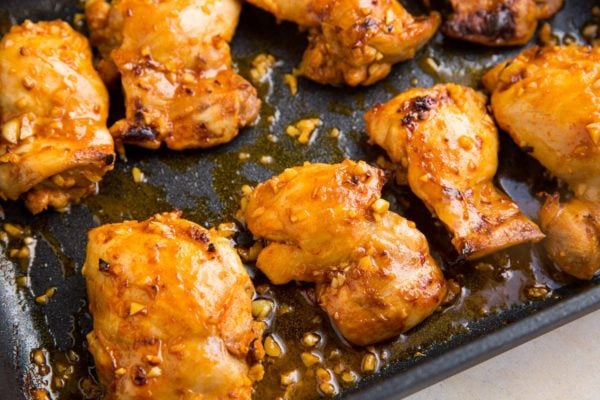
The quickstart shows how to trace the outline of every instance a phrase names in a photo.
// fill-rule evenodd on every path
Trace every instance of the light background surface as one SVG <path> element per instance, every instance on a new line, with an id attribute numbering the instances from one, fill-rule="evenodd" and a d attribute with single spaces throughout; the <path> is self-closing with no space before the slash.
<path id="1" fill-rule="evenodd" d="M 600 310 L 590 314 L 465 371 L 406 398 L 408 400 L 540 400 L 600 400 Z"/>

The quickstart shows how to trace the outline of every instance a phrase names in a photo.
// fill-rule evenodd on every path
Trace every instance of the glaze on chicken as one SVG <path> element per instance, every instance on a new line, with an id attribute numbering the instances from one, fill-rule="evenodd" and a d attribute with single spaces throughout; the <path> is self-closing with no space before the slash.
<path id="1" fill-rule="evenodd" d="M 105 87 L 92 65 L 92 55 L 87 40 L 64 22 L 37 22 L 26 21 L 21 25 L 13 26 L 0 43 L 0 198 L 12 200 L 24 199 L 26 206 L 34 215 L 50 207 L 61 210 L 87 196 L 96 192 L 98 183 L 107 171 L 113 169 L 114 155 L 114 144 L 106 126 L 108 107 L 108 97 Z"/>
<path id="2" fill-rule="evenodd" d="M 567 202 L 561 203 L 558 195 L 553 195 L 548 198 L 540 211 L 540 226 L 547 235 L 548 239 L 544 242 L 547 252 L 556 265 L 564 271 L 580 279 L 592 279 L 600 268 L 600 201 L 588 201 L 576 198 L 571 199 Z"/>
<path id="3" fill-rule="evenodd" d="M 549 18 L 557 12 L 562 6 L 564 0 L 447 0 L 443 1 L 425 0 L 425 4 L 442 4 L 452 11 L 442 26 L 443 33 L 451 37 L 471 42 L 492 46 L 522 45 L 527 43 L 534 34 L 539 20 Z"/>
<path id="4" fill-rule="evenodd" d="M 337 85 L 344 84 L 352 86 L 372 84 L 388 75 L 393 64 L 414 57 L 416 51 L 424 45 L 436 32 L 441 20 L 439 13 L 433 12 L 429 16 L 413 17 L 397 0 L 378 0 L 372 1 L 348 0 L 303 0 L 299 1 L 279 0 L 249 0 L 249 2 L 271 13 L 279 20 L 291 21 L 308 30 L 309 44 L 299 68 L 301 74 L 319 83 Z"/>
<path id="5" fill-rule="evenodd" d="M 87 0 L 86 15 L 90 27 L 92 44 L 98 47 L 103 59 L 98 65 L 104 78 L 109 81 L 120 75 L 126 102 L 126 117 L 113 125 L 110 130 L 118 142 L 156 149 L 164 142 L 170 149 L 205 148 L 228 142 L 237 135 L 240 128 L 249 124 L 256 118 L 260 105 L 255 88 L 232 69 L 229 44 L 238 20 L 241 5 L 235 0 L 114 0 L 110 5 L 103 0 Z"/>
<path id="6" fill-rule="evenodd" d="M 494 185 L 493 178 L 497 170 L 498 156 L 498 135 L 495 125 L 485 109 L 486 99 L 484 95 L 469 88 L 452 84 L 434 86 L 429 89 L 411 89 L 384 104 L 378 106 L 366 113 L 366 127 L 372 142 L 385 149 L 392 161 L 398 164 L 412 190 L 442 222 L 453 236 L 452 242 L 459 254 L 471 259 L 483 256 L 518 244 L 541 240 L 543 235 L 537 226 L 520 212 L 518 206 Z"/>
<path id="7" fill-rule="evenodd" d="M 444 277 L 435 260 L 430 256 L 427 241 L 411 222 L 387 210 L 388 203 L 380 198 L 384 179 L 383 172 L 362 162 L 345 161 L 341 164 L 310 164 L 288 169 L 282 174 L 259 185 L 249 196 L 245 210 L 246 225 L 254 235 L 267 241 L 267 245 L 258 256 L 257 265 L 274 284 L 283 284 L 293 280 L 315 282 L 318 301 L 344 337 L 357 345 L 367 345 L 394 337 L 411 328 L 433 313 L 445 296 L 446 288 Z"/>
<path id="8" fill-rule="evenodd" d="M 252 386 L 247 359 L 254 357 L 251 347 L 260 346 L 260 327 L 252 318 L 251 301 L 254 291 L 253 285 L 236 252 L 227 239 L 181 218 L 178 213 L 164 213 L 142 222 L 130 221 L 98 227 L 90 231 L 86 260 L 83 270 L 87 285 L 90 310 L 94 320 L 93 330 L 87 336 L 90 351 L 94 357 L 99 378 L 105 389 L 106 399 L 251 399 Z"/>
<path id="9" fill-rule="evenodd" d="M 517 144 L 523 148 L 558 178 L 568 184 L 575 197 L 561 205 L 557 196 L 549 196 L 540 214 L 540 224 L 548 236 L 544 243 L 549 255 L 562 270 L 581 279 L 591 279 L 599 269 L 600 215 L 600 49 L 576 45 L 528 49 L 513 60 L 500 64 L 486 74 L 483 79 L 484 84 L 491 93 L 491 108 L 500 127 L 509 133 Z"/>

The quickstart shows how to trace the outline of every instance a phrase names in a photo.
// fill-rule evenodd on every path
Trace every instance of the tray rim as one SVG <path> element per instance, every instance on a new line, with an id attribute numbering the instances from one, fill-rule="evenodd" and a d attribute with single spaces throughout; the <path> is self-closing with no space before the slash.
<path id="1" fill-rule="evenodd" d="M 344 399 L 392 399 L 405 397 L 500 354 L 596 310 L 600 310 L 600 280 L 596 279 L 588 288 L 579 293 L 561 300 L 557 303 L 539 310 L 502 328 L 495 330 L 469 342 L 459 345 L 440 354 L 429 358 L 405 371 L 399 371 L 364 384 L 359 388 L 343 393 L 340 397 Z M 25 393 L 21 393 L 23 399 L 27 397 Z"/>
<path id="2" fill-rule="evenodd" d="M 408 396 L 494 357 L 575 320 L 600 309 L 600 284 L 590 288 L 578 294 L 532 314 L 495 331 L 425 361 L 421 364 L 402 372 L 397 372 L 346 394 L 343 398 L 352 400 L 365 399 L 379 400 L 390 399 L 400 399 Z"/>

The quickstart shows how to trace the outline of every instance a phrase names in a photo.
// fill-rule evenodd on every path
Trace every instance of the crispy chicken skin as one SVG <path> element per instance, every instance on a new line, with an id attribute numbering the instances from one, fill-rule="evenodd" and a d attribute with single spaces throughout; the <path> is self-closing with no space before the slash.
<path id="1" fill-rule="evenodd" d="M 269 243 L 258 256 L 257 265 L 274 284 L 283 284 L 293 280 L 316 282 L 316 293 L 320 304 L 346 339 L 358 345 L 367 345 L 391 338 L 411 328 L 433 313 L 445 296 L 446 288 L 442 272 L 430 254 L 426 238 L 416 229 L 414 224 L 387 209 L 385 200 L 379 200 L 384 180 L 383 172 L 362 162 L 345 161 L 339 165 L 311 164 L 288 169 L 283 173 L 258 186 L 249 196 L 245 210 L 246 225 L 255 236 L 265 239 Z"/>
<path id="2" fill-rule="evenodd" d="M 590 279 L 600 267 L 598 262 L 600 213 L 598 207 L 600 199 L 600 49 L 576 45 L 540 48 L 536 47 L 526 50 L 514 59 L 496 66 L 484 76 L 483 83 L 491 93 L 491 108 L 500 127 L 509 133 L 517 144 L 524 148 L 554 175 L 569 185 L 576 198 L 560 205 L 556 196 L 549 197 L 540 214 L 540 223 L 548 235 L 545 245 L 556 264 L 564 271 L 576 277 Z"/>
<path id="3" fill-rule="evenodd" d="M 250 399 L 252 389 L 246 360 L 251 346 L 260 345 L 260 330 L 251 315 L 251 301 L 254 291 L 253 285 L 236 252 L 228 240 L 189 221 L 180 218 L 178 212 L 157 215 L 143 222 L 131 221 L 97 227 L 90 232 L 86 260 L 83 270 L 87 285 L 90 310 L 94 320 L 94 327 L 87 337 L 90 351 L 94 357 L 99 378 L 104 387 L 107 399 Z"/>
<path id="4" fill-rule="evenodd" d="M 50 207 L 61 209 L 96 191 L 98 183 L 106 172 L 112 169 L 114 160 L 114 144 L 106 126 L 108 107 L 108 97 L 105 87 L 92 65 L 92 58 L 87 40 L 64 22 L 37 22 L 26 21 L 21 25 L 13 26 L 0 43 L 0 198 L 14 200 L 22 198 L 31 212 L 36 214 Z"/>
<path id="5" fill-rule="evenodd" d="M 428 16 L 414 17 L 395 0 L 375 0 L 366 2 L 358 0 L 303 0 L 299 1 L 279 0 L 249 0 L 249 2 L 275 15 L 278 19 L 295 22 L 302 28 L 308 29 L 309 39 L 309 46 L 299 67 L 301 74 L 319 83 L 337 85 L 344 84 L 352 86 L 372 84 L 388 75 L 393 64 L 414 57 L 416 51 L 424 45 L 436 32 L 442 19 L 435 11 Z"/>
<path id="6" fill-rule="evenodd" d="M 538 20 L 549 18 L 557 12 L 562 6 L 563 0 L 449 0 L 444 1 L 426 0 L 425 4 L 438 3 L 448 3 L 452 11 L 447 20 L 442 26 L 443 33 L 451 37 L 490 46 L 522 45 L 527 43 L 532 37 L 535 32 Z"/>
<path id="7" fill-rule="evenodd" d="M 517 244 L 541 240 L 543 235 L 537 226 L 520 212 L 516 204 L 507 196 L 494 186 L 493 179 L 497 169 L 498 153 L 498 135 L 494 123 L 485 110 L 486 100 L 484 95 L 469 88 L 452 84 L 434 86 L 429 89 L 410 89 L 385 104 L 377 106 L 366 114 L 366 127 L 372 142 L 385 149 L 393 162 L 398 164 L 401 170 L 407 174 L 407 180 L 412 190 L 437 216 L 453 236 L 452 243 L 460 254 L 471 259 L 483 256 Z"/>
<path id="8" fill-rule="evenodd" d="M 228 42 L 232 38 L 241 7 L 236 0 L 114 0 L 110 5 L 103 0 L 87 0 L 86 15 L 90 27 L 92 44 L 98 47 L 103 59 L 98 65 L 104 78 L 109 81 L 120 74 L 126 102 L 126 117 L 113 125 L 110 130 L 118 142 L 156 149 L 164 142 L 171 149 L 205 148 L 228 142 L 238 134 L 239 129 L 256 119 L 260 107 L 255 88 L 233 70 Z"/>

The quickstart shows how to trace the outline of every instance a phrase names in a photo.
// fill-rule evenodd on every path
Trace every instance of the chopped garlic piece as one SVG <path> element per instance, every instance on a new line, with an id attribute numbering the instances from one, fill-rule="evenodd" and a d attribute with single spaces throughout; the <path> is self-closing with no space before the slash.
<path id="1" fill-rule="evenodd" d="M 276 61 L 275 57 L 269 54 L 265 53 L 261 53 L 254 58 L 251 63 L 253 67 L 250 71 L 250 75 L 252 79 L 256 82 L 263 82 L 267 76 L 270 69 L 275 65 Z"/>
<path id="2" fill-rule="evenodd" d="M 146 182 L 146 178 L 144 173 L 142 172 L 140 168 L 136 167 L 135 166 L 132 170 L 132 173 L 133 179 L 135 183 L 139 183 Z"/>
<path id="3" fill-rule="evenodd" d="M 297 94 L 298 90 L 298 85 L 297 78 L 295 75 L 291 74 L 285 74 L 283 80 L 284 78 L 284 82 L 289 88 L 291 95 L 294 96 Z"/>
<path id="4" fill-rule="evenodd" d="M 19 121 L 15 118 L 3 124 L 1 132 L 4 139 L 10 143 L 17 144 L 19 140 L 19 135 L 20 125 Z"/>
<path id="5" fill-rule="evenodd" d="M 143 310 L 145 310 L 145 306 L 139 303 L 133 302 L 130 304 L 130 308 L 129 315 L 134 315 L 142 311 Z"/>
<path id="6" fill-rule="evenodd" d="M 301 144 L 308 144 L 313 136 L 314 131 L 323 123 L 319 118 L 309 118 L 307 119 L 303 119 L 299 121 L 294 124 L 290 125 L 286 128 L 286 132 L 289 136 L 297 138 Z"/>

